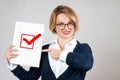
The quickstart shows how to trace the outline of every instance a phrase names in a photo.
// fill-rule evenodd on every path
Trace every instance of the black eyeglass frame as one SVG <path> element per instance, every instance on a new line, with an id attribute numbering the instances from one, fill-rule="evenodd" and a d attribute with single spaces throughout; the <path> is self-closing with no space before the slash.
<path id="1" fill-rule="evenodd" d="M 66 27 L 70 29 L 73 28 L 75 25 L 76 24 L 72 21 L 71 21 L 66 24 L 61 22 L 62 23 L 57 23 L 56 26 L 60 29 L 62 30 L 65 29 L 66 25 L 68 26 Z"/>

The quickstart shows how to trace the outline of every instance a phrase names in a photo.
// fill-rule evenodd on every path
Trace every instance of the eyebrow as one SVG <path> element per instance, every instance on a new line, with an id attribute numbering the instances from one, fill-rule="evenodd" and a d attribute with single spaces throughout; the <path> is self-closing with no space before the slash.
<path id="1" fill-rule="evenodd" d="M 74 21 L 71 20 L 69 21 L 66 23 L 65 23 L 61 21 L 55 22 L 58 23 L 62 23 L 66 24 Z"/>

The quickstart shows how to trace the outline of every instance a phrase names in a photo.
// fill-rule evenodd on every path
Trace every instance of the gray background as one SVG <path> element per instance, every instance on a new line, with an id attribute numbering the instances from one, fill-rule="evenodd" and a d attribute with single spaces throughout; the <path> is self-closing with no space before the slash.
<path id="1" fill-rule="evenodd" d="M 58 5 L 63 4 L 61 5 L 66 5 L 70 6 L 74 9 L 78 16 L 80 21 L 80 29 L 78 33 L 77 31 L 76 38 L 81 42 L 87 42 L 91 47 L 93 51 L 94 59 L 95 59 L 93 69 L 88 72 L 86 78 L 86 80 L 119 80 L 120 78 L 120 51 L 120 24 L 120 0 L 42 0 L 0 0 L 0 80 L 18 80 L 10 71 L 7 67 L 7 64 L 5 56 L 5 52 L 8 47 L 8 46 L 12 44 L 13 33 L 14 31 L 15 21 L 19 21 L 36 23 L 45 24 L 45 33 L 44 40 L 43 44 L 50 43 L 48 42 L 52 40 L 57 36 L 50 32 L 48 27 L 49 23 L 49 19 L 51 11 Z"/>

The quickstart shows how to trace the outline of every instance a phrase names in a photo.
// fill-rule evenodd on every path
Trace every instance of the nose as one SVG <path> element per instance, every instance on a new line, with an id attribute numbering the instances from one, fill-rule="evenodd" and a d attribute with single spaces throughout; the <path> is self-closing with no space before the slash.
<path id="1" fill-rule="evenodd" d="M 68 24 L 65 24 L 64 29 L 69 29 Z"/>

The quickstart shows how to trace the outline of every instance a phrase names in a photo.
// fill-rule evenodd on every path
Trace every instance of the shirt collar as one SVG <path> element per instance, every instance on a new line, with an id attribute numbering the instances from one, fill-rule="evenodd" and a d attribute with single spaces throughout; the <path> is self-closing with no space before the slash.
<path id="1" fill-rule="evenodd" d="M 70 42 L 65 45 L 67 46 L 72 45 L 76 45 L 77 43 L 77 41 L 74 37 Z M 58 43 L 57 39 L 56 39 L 52 41 L 51 44 L 51 45 L 58 44 Z"/>

